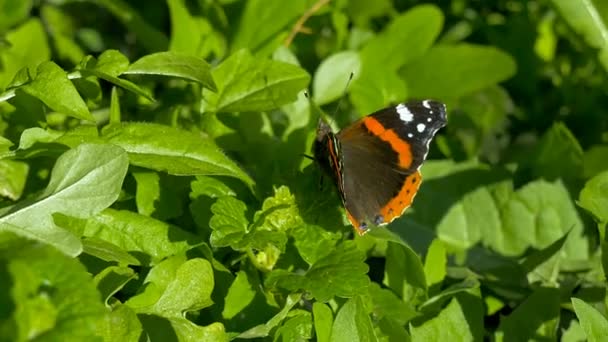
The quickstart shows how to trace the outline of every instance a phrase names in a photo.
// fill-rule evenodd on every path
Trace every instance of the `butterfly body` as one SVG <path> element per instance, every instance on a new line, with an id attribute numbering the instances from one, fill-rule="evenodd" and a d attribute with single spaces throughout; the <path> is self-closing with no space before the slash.
<path id="1" fill-rule="evenodd" d="M 331 176 L 339 191 L 349 220 L 359 234 L 365 234 L 371 224 L 378 226 L 390 223 L 409 207 L 421 183 L 421 175 L 419 169 L 425 159 L 429 149 L 429 145 L 436 132 L 447 124 L 446 108 L 443 103 L 431 100 L 404 103 L 377 111 L 353 123 L 335 134 L 325 122 L 320 120 L 313 149 L 315 158 L 325 172 Z"/>

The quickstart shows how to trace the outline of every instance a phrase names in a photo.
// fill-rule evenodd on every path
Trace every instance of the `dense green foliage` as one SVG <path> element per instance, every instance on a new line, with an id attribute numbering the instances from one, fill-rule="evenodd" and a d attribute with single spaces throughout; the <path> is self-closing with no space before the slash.
<path id="1" fill-rule="evenodd" d="M 351 0 L 177 0 L 157 1 L 113 0 L 0 0 L 0 341 L 83 341 L 95 337 L 109 341 L 223 341 L 237 339 L 344 341 L 524 341 L 528 340 L 601 341 L 608 335 L 606 275 L 608 268 L 608 4 L 605 0 L 379 1 Z M 448 126 L 438 133 L 422 171 L 424 180 L 413 206 L 398 221 L 359 237 L 348 224 L 339 197 L 315 165 L 301 155 L 309 154 L 319 117 L 327 117 L 337 129 L 378 108 L 413 98 L 435 98 L 448 104 Z M 350 73 L 355 76 L 345 91 Z"/>

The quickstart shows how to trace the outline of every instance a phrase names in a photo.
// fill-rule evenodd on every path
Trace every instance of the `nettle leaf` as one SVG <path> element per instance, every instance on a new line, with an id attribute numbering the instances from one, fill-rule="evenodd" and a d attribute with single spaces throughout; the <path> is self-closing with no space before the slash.
<path id="1" fill-rule="evenodd" d="M 334 321 L 331 334 L 331 340 L 334 341 L 347 342 L 356 341 L 376 341 L 378 340 L 376 336 L 369 316 L 360 297 L 356 297 L 347 301 L 338 312 Z"/>
<path id="2" fill-rule="evenodd" d="M 68 77 L 66 72 L 53 62 L 42 62 L 38 67 L 35 75 L 30 76 L 33 80 L 18 88 L 20 90 L 28 94 L 41 100 L 45 105 L 58 112 L 80 119 L 91 121 L 95 121 L 85 103 Z"/>
<path id="3" fill-rule="evenodd" d="M 571 298 L 573 307 L 586 336 L 588 341 L 602 341 L 605 337 L 608 330 L 608 320 L 599 311 L 589 304 L 578 298 Z"/>
<path id="4" fill-rule="evenodd" d="M 454 45 L 437 45 L 433 47 L 423 56 L 407 64 L 402 68 L 400 73 L 407 83 L 409 97 L 417 98 L 457 98 L 469 94 L 505 80 L 514 75 L 516 70 L 516 65 L 511 56 L 493 47 L 488 47 L 465 44 L 458 44 Z"/>
<path id="5" fill-rule="evenodd" d="M 133 254 L 142 265 L 155 264 L 168 257 L 183 253 L 203 243 L 200 239 L 190 233 L 179 228 L 155 219 L 129 211 L 123 210 L 106 209 L 99 214 L 88 219 L 84 225 L 82 234 L 87 237 L 92 237 L 103 240 Z"/>
<path id="6" fill-rule="evenodd" d="M 312 337 L 312 316 L 309 311 L 301 310 L 293 310 L 289 315 L 290 317 L 278 328 L 274 334 L 274 339 L 281 339 L 285 341 L 304 340 L 310 340 Z"/>
<path id="7" fill-rule="evenodd" d="M 117 50 L 106 50 L 96 60 L 93 56 L 88 56 L 84 59 L 81 62 L 78 69 L 83 76 L 93 75 L 113 84 L 143 97 L 151 101 L 155 101 L 149 92 L 131 81 L 117 77 L 129 69 L 129 60 Z"/>
<path id="8" fill-rule="evenodd" d="M 410 329 L 412 341 L 455 341 L 476 340 L 481 339 L 482 335 L 476 333 L 473 324 L 470 320 L 466 307 L 461 304 L 459 300 L 453 298 L 447 306 L 436 317 L 429 320 L 418 326 L 410 326 Z M 478 316 L 481 323 L 482 315 Z"/>
<path id="9" fill-rule="evenodd" d="M 346 241 L 333 249 L 330 253 L 313 264 L 309 270 L 303 275 L 296 274 L 280 269 L 271 273 L 267 278 L 265 284 L 269 287 L 281 287 L 290 290 L 302 289 L 308 291 L 312 297 L 321 302 L 326 302 L 330 300 L 335 296 L 349 298 L 366 293 L 369 283 L 369 279 L 366 275 L 368 267 L 364 262 L 365 256 L 356 246 L 353 241 Z"/>
<path id="10" fill-rule="evenodd" d="M 219 149 L 211 139 L 200 134 L 172 127 L 148 123 L 121 123 L 123 124 L 109 126 L 102 132 L 102 136 L 110 143 L 120 146 L 126 150 L 131 164 L 175 175 L 218 175 L 238 178 L 248 185 L 253 187 L 254 181 Z"/>
<path id="11" fill-rule="evenodd" d="M 264 200 L 261 210 L 257 211 L 254 215 L 253 222 L 253 229 L 264 229 L 276 231 L 288 231 L 303 224 L 302 219 L 299 214 L 298 208 L 295 202 L 295 198 L 291 193 L 288 187 L 282 186 L 275 190 L 275 195 Z"/>
<path id="12" fill-rule="evenodd" d="M 89 273 L 76 259 L 68 257 L 51 247 L 38 244 L 26 244 L 11 250 L 10 259 L 0 260 L 8 272 L 10 286 L 11 306 L 6 307 L 5 318 L 13 322 L 12 336 L 7 338 L 17 341 L 39 339 L 58 341 L 100 339 L 98 329 L 104 320 L 106 311 Z"/>
<path id="13" fill-rule="evenodd" d="M 182 317 L 183 312 L 198 310 L 212 305 L 211 294 L 214 287 L 214 279 L 213 270 L 210 263 L 206 259 L 196 258 L 186 260 L 184 256 L 176 256 L 167 259 L 152 268 L 144 282 L 145 286 L 142 292 L 130 298 L 126 303 L 139 313 L 156 315 L 167 318 Z"/>
<path id="14" fill-rule="evenodd" d="M 232 246 L 233 250 L 237 248 L 238 244 L 247 233 L 249 222 L 246 216 L 247 207 L 242 201 L 230 196 L 220 197 L 211 207 L 213 215 L 208 226 L 214 231 L 211 233 L 210 242 L 213 247 L 221 247 Z"/>
<path id="15" fill-rule="evenodd" d="M 295 239 L 294 244 L 302 258 L 310 265 L 314 264 L 318 260 L 330 253 L 340 238 L 340 234 L 330 232 L 318 226 L 310 225 L 301 225 L 291 230 L 291 236 Z"/>
<path id="16" fill-rule="evenodd" d="M 198 57 L 181 53 L 168 51 L 151 54 L 143 57 L 131 64 L 122 74 L 140 74 L 157 75 L 177 77 L 196 82 L 213 91 L 218 90 L 211 75 L 211 67 L 206 61 Z"/>
<path id="17" fill-rule="evenodd" d="M 108 313 L 104 322 L 104 327 L 100 330 L 104 337 L 104 341 L 138 341 L 143 331 L 141 323 L 138 318 L 136 313 L 129 306 L 120 304 L 114 307 L 111 313 Z"/>
<path id="18" fill-rule="evenodd" d="M 254 57 L 246 50 L 240 50 L 221 63 L 212 73 L 218 89 L 217 93 L 203 92 L 210 107 L 206 111 L 221 112 L 231 112 L 264 111 L 273 109 L 296 100 L 298 93 L 308 85 L 310 78 L 305 70 L 297 66 L 283 62 L 264 59 L 258 59 Z"/>
<path id="19" fill-rule="evenodd" d="M 608 224 L 608 171 L 604 171 L 586 182 L 584 187 L 581 191 L 579 197 L 579 205 L 591 213 L 598 222 L 603 225 Z"/>
<path id="20" fill-rule="evenodd" d="M 386 263 L 383 282 L 397 294 L 402 298 L 404 302 L 417 304 L 426 300 L 427 296 L 427 286 L 423 266 L 419 256 L 409 247 L 402 243 L 389 242 L 386 254 Z"/>
<path id="21" fill-rule="evenodd" d="M 315 72 L 313 84 L 313 88 L 314 100 L 317 105 L 322 105 L 338 99 L 342 96 L 348 81 L 348 76 L 353 72 L 355 79 L 360 73 L 361 63 L 358 52 L 353 51 L 343 51 L 332 55 L 323 60 Z"/>
<path id="22" fill-rule="evenodd" d="M 508 316 L 502 319 L 496 334 L 496 338 L 503 341 L 510 340 L 515 340 L 520 341 L 543 337 L 550 339 L 555 339 L 559 320 L 560 304 L 560 296 L 559 289 L 555 288 L 539 288 L 533 293 Z"/>
<path id="23" fill-rule="evenodd" d="M 0 230 L 7 230 L 28 238 L 50 244 L 67 254 L 74 256 L 79 254 L 83 250 L 79 238 L 67 231 L 59 228 L 53 223 L 52 214 L 58 213 L 79 218 L 91 217 L 109 206 L 117 199 L 128 167 L 128 160 L 125 151 L 119 147 L 112 145 L 83 144 L 59 157 L 52 171 L 48 186 L 40 196 L 0 210 Z"/>

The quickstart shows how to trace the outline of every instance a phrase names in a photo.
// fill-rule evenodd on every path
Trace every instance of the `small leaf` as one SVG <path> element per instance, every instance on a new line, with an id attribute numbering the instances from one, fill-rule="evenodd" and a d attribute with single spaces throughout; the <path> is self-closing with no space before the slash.
<path id="1" fill-rule="evenodd" d="M 579 197 L 579 205 L 592 214 L 596 220 L 602 224 L 608 224 L 608 171 L 604 171 L 586 182 L 584 187 L 581 191 Z"/>
<path id="2" fill-rule="evenodd" d="M 126 150 L 131 164 L 159 171 L 163 171 L 173 175 L 220 175 L 238 178 L 250 186 L 254 184 L 253 180 L 220 150 L 210 138 L 191 132 L 158 124 L 142 123 L 122 123 L 121 125 L 109 126 L 103 132 L 103 137 L 110 143 L 120 146 Z"/>
<path id="3" fill-rule="evenodd" d="M 141 324 L 135 312 L 131 308 L 126 305 L 119 305 L 113 308 L 112 312 L 107 315 L 106 316 L 104 327 L 101 331 L 105 341 L 138 341 L 140 336 L 143 333 Z"/>
<path id="4" fill-rule="evenodd" d="M 212 77 L 209 64 L 204 60 L 198 57 L 175 52 L 160 52 L 153 54 L 147 55 L 143 57 L 131 64 L 124 74 L 143 74 L 169 76 L 181 78 L 196 82 L 213 91 L 218 91 Z"/>
<path id="5" fill-rule="evenodd" d="M 417 326 L 411 326 L 411 333 L 412 341 L 473 341 L 475 336 L 473 335 L 471 324 L 468 322 L 465 310 L 456 298 L 453 298 L 446 308 L 441 311 L 438 316 L 425 322 L 421 325 Z"/>
<path id="6" fill-rule="evenodd" d="M 360 297 L 356 297 L 347 301 L 337 313 L 332 329 L 331 337 L 332 341 L 340 342 L 344 341 L 345 342 L 370 342 L 377 341 L 377 339 L 369 316 L 365 310 L 363 303 Z"/>
<path id="7" fill-rule="evenodd" d="M 107 241 L 93 237 L 83 238 L 83 252 L 96 257 L 102 260 L 110 262 L 117 262 L 121 264 L 132 265 L 141 265 L 140 261 L 121 248 Z"/>
<path id="8" fill-rule="evenodd" d="M 429 288 L 436 286 L 440 286 L 446 276 L 447 260 L 447 255 L 445 246 L 441 241 L 436 239 L 430 245 L 425 258 L 424 266 L 425 278 Z"/>
<path id="9" fill-rule="evenodd" d="M 292 230 L 291 233 L 294 239 L 294 244 L 302 258 L 310 265 L 314 264 L 318 260 L 329 254 L 336 244 L 340 237 L 338 233 L 333 233 L 313 225 L 300 225 Z"/>
<path id="10" fill-rule="evenodd" d="M 81 242 L 77 237 L 66 231 L 55 226 L 51 215 L 58 212 L 65 215 L 81 218 L 91 217 L 113 203 L 118 197 L 128 166 L 127 156 L 123 149 L 113 145 L 102 145 L 84 144 L 63 154 L 58 160 L 52 171 L 48 186 L 40 196 L 33 200 L 28 200 L 11 207 L 3 208 L 0 212 L 0 230 L 9 230 L 19 235 L 50 244 L 67 254 L 74 256 L 80 254 L 82 247 Z"/>
<path id="11" fill-rule="evenodd" d="M 23 162 L 11 160 L 0 160 L 0 196 L 6 197 L 14 201 L 18 200 L 21 196 L 23 192 L 29 171 L 29 165 Z"/>
<path id="12" fill-rule="evenodd" d="M 314 321 L 315 334 L 318 342 L 331 342 L 331 334 L 333 322 L 333 316 L 332 311 L 326 304 L 315 302 L 313 305 L 312 309 Z"/>
<path id="13" fill-rule="evenodd" d="M 256 292 L 248 278 L 246 271 L 239 271 L 229 289 L 224 302 L 224 308 L 222 312 L 222 317 L 225 319 L 231 319 L 251 303 L 255 296 Z"/>
<path id="14" fill-rule="evenodd" d="M 310 292 L 310 294 L 320 302 L 327 302 L 335 296 L 349 298 L 365 293 L 369 284 L 369 279 L 366 275 L 369 267 L 363 262 L 365 258 L 364 253 L 360 252 L 352 241 L 346 241 L 335 248 L 326 256 L 315 263 L 304 275 L 294 274 L 281 269 L 270 274 L 267 278 L 265 284 L 270 287 L 276 286 L 292 290 L 303 289 Z"/>
<path id="15" fill-rule="evenodd" d="M 588 341 L 592 342 L 597 341 L 603 341 L 606 336 L 606 331 L 608 331 L 608 320 L 596 309 L 587 303 L 580 299 L 572 297 L 571 300 L 575 311 L 581 325 L 586 335 Z"/>
<path id="16" fill-rule="evenodd" d="M 66 72 L 53 62 L 43 62 L 38 66 L 36 75 L 32 81 L 18 88 L 26 93 L 39 99 L 49 107 L 56 111 L 76 118 L 90 121 L 94 121 L 85 103 L 70 80 L 68 78 Z"/>
<path id="17" fill-rule="evenodd" d="M 217 112 L 231 112 L 264 111 L 273 109 L 285 104 L 293 102 L 297 98 L 297 94 L 307 86 L 310 78 L 305 70 L 297 66 L 283 62 L 261 59 L 257 59 L 244 49 L 231 56 L 219 65 L 212 73 L 218 89 L 218 93 L 204 93 L 211 106 L 211 110 Z"/>
<path id="18" fill-rule="evenodd" d="M 245 215 L 247 208 L 243 202 L 233 197 L 226 196 L 220 198 L 212 205 L 211 209 L 213 216 L 209 222 L 209 226 L 213 231 L 211 235 L 210 242 L 213 247 L 223 247 L 231 245 L 235 248 L 248 231 L 248 221 Z"/>
<path id="19" fill-rule="evenodd" d="M 340 98 L 342 96 L 348 82 L 349 75 L 353 73 L 356 79 L 359 75 L 361 64 L 359 54 L 354 51 L 341 51 L 324 59 L 316 70 L 313 83 L 313 87 L 314 101 L 319 105 L 323 105 Z"/>
<path id="20" fill-rule="evenodd" d="M 427 286 L 422 263 L 418 255 L 410 248 L 403 244 L 398 244 L 393 242 L 389 242 L 386 254 L 386 265 L 383 283 L 385 284 L 401 297 L 404 302 L 420 303 L 427 299 Z"/>

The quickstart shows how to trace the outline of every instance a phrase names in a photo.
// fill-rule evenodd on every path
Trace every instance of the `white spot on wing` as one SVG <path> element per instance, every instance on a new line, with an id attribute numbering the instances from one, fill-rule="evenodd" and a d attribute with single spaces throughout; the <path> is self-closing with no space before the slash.
<path id="1" fill-rule="evenodd" d="M 423 106 L 428 109 L 431 109 L 431 107 L 429 103 L 429 100 L 426 100 L 422 101 Z"/>
<path id="2" fill-rule="evenodd" d="M 395 108 L 398 113 L 401 120 L 407 123 L 411 122 L 413 119 L 413 115 L 409 110 L 404 104 L 400 104 Z"/>
<path id="3" fill-rule="evenodd" d="M 408 133 L 408 137 L 411 138 L 413 138 L 413 134 L 412 133 Z"/>
<path id="4" fill-rule="evenodd" d="M 431 122 L 432 120 L 433 119 L 429 117 L 428 119 L 427 117 L 427 122 Z"/>
<path id="5" fill-rule="evenodd" d="M 419 133 L 425 132 L 424 131 L 426 127 L 426 125 L 422 123 L 419 123 L 416 127 Z"/>

